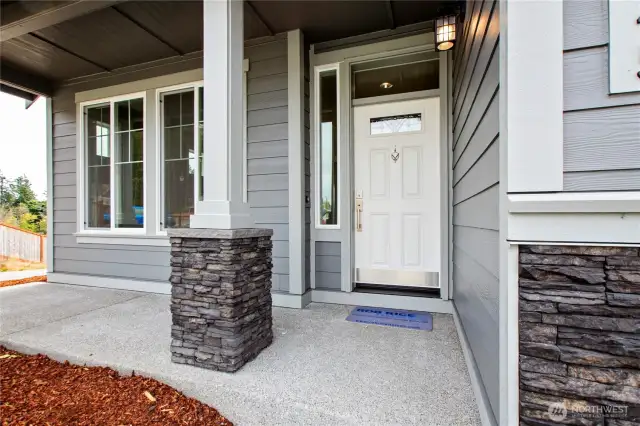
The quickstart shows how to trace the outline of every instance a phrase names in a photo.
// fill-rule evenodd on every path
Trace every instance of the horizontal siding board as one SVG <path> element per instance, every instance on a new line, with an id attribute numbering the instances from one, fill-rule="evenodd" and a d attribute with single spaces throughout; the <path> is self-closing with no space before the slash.
<path id="1" fill-rule="evenodd" d="M 333 256 L 341 256 L 341 242 L 332 242 L 316 241 L 316 255 Z"/>
<path id="2" fill-rule="evenodd" d="M 55 186 L 53 197 L 56 198 L 69 198 L 76 197 L 76 190 L 75 186 L 57 186 L 56 188 Z"/>
<path id="3" fill-rule="evenodd" d="M 282 56 L 260 61 L 253 61 L 250 65 L 249 71 L 246 78 L 250 79 L 279 74 L 287 73 L 288 69 L 288 62 L 286 56 Z"/>
<path id="4" fill-rule="evenodd" d="M 341 270 L 341 257 L 337 256 L 320 256 L 316 255 L 316 271 L 327 272 L 339 273 Z"/>
<path id="5" fill-rule="evenodd" d="M 53 148 L 54 150 L 66 148 L 72 148 L 76 146 L 76 136 L 77 135 L 73 134 L 71 135 L 55 137 L 53 140 Z"/>
<path id="6" fill-rule="evenodd" d="M 54 149 L 53 152 L 53 161 L 55 162 L 60 161 L 75 160 L 76 158 L 76 150 L 74 146 L 73 148 L 69 147 L 71 148 Z"/>
<path id="7" fill-rule="evenodd" d="M 53 167 L 53 172 L 56 173 L 72 173 L 76 172 L 76 161 L 74 160 L 66 160 L 62 161 L 58 161 L 54 162 Z"/>
<path id="8" fill-rule="evenodd" d="M 478 126 L 473 138 L 469 143 L 464 145 L 458 144 L 454 150 L 454 183 L 457 183 L 462 176 L 472 167 L 475 161 L 489 146 L 499 133 L 499 100 L 495 95 L 490 105 Z"/>
<path id="9" fill-rule="evenodd" d="M 283 174 L 288 174 L 288 161 L 287 157 L 280 157 L 278 158 L 250 159 L 247 162 L 248 175 L 260 175 Z"/>
<path id="10" fill-rule="evenodd" d="M 288 106 L 256 110 L 254 111 L 248 111 L 247 116 L 247 125 L 249 129 L 256 126 L 262 126 L 272 124 L 288 123 Z"/>
<path id="11" fill-rule="evenodd" d="M 276 291 L 289 292 L 289 274 L 272 274 L 272 291 Z"/>
<path id="12" fill-rule="evenodd" d="M 268 191 L 248 192 L 248 201 L 251 207 L 288 207 L 288 197 L 289 195 L 288 190 L 283 190 L 281 191 Z"/>
<path id="13" fill-rule="evenodd" d="M 288 90 L 280 90 L 271 92 L 252 95 L 247 96 L 247 111 L 253 111 L 269 108 L 282 107 L 286 107 L 288 104 Z"/>
<path id="14" fill-rule="evenodd" d="M 497 279 L 499 279 L 499 251 L 494 249 L 499 245 L 499 232 L 496 230 L 491 230 L 478 228 L 455 226 L 453 234 L 453 244 L 459 247 L 464 247 L 464 251 L 470 255 L 476 262 L 493 275 Z"/>
<path id="15" fill-rule="evenodd" d="M 56 125 L 53 126 L 53 131 L 52 133 L 54 138 L 71 135 L 75 135 L 76 133 L 76 123 L 74 122 L 64 124 Z"/>
<path id="16" fill-rule="evenodd" d="M 569 112 L 564 114 L 564 171 L 585 171 L 631 169 L 640 169 L 640 105 L 630 106 L 584 111 Z"/>
<path id="17" fill-rule="evenodd" d="M 564 53 L 563 80 L 564 111 L 568 111 L 627 105 L 640 104 L 640 92 L 609 95 L 609 82 L 608 47 L 597 47 L 595 48 Z"/>
<path id="18" fill-rule="evenodd" d="M 71 197 L 67 198 L 57 197 L 53 199 L 54 210 L 64 210 L 73 211 L 75 214 L 77 200 L 75 197 L 71 198 Z"/>
<path id="19" fill-rule="evenodd" d="M 608 31 L 608 13 L 607 0 L 569 0 L 563 2 L 563 41 L 565 50 L 577 49 L 599 45 L 603 45 L 609 42 Z"/>
<path id="20" fill-rule="evenodd" d="M 169 247 L 153 246 L 116 245 L 108 244 L 89 244 L 85 243 L 79 244 L 77 242 L 77 237 L 73 235 L 56 235 L 54 242 L 55 247 L 96 250 L 96 251 L 103 250 L 130 251 L 160 252 L 162 253 L 171 251 Z"/>
<path id="21" fill-rule="evenodd" d="M 254 62 L 258 62 L 273 58 L 286 57 L 287 55 L 287 39 L 270 42 L 249 47 L 245 47 L 244 54 L 245 58 L 249 59 L 250 65 Z"/>
<path id="22" fill-rule="evenodd" d="M 127 264 L 111 263 L 103 261 L 96 262 L 75 260 L 56 259 L 55 264 L 56 272 L 63 273 L 72 273 L 92 275 L 114 277 L 161 281 L 168 281 L 170 274 L 170 266 L 163 267 L 161 266 L 150 267 L 146 265 Z"/>
<path id="23" fill-rule="evenodd" d="M 289 272 L 289 258 L 287 257 L 272 257 L 272 261 L 273 267 L 272 272 L 275 274 L 288 274 Z"/>
<path id="24" fill-rule="evenodd" d="M 281 123 L 279 124 L 273 124 L 254 127 L 249 127 L 247 130 L 247 139 L 249 143 L 254 142 L 271 141 L 275 141 L 288 139 L 288 123 Z"/>
<path id="25" fill-rule="evenodd" d="M 276 157 L 288 157 L 288 140 L 277 140 L 273 141 L 256 143 L 249 143 L 247 149 L 247 158 L 250 159 L 271 158 Z"/>
<path id="26" fill-rule="evenodd" d="M 280 173 L 282 174 L 261 175 L 247 176 L 247 187 L 249 192 L 255 191 L 288 190 L 288 173 Z"/>
<path id="27" fill-rule="evenodd" d="M 636 169 L 634 170 L 621 170 L 609 171 L 587 172 L 574 172 L 564 173 L 563 182 L 563 191 L 636 191 L 640 190 L 640 170 Z"/>
<path id="28" fill-rule="evenodd" d="M 76 223 L 77 219 L 75 210 L 70 211 L 68 210 L 54 210 L 54 214 L 53 216 L 54 222 L 61 223 Z"/>
<path id="29" fill-rule="evenodd" d="M 288 87 L 288 76 L 287 72 L 282 74 L 278 74 L 255 78 L 248 79 L 247 84 L 247 94 L 250 95 L 269 92 L 276 90 L 286 90 Z"/>
<path id="30" fill-rule="evenodd" d="M 273 231 L 272 241 L 283 241 L 288 242 L 289 236 L 289 228 L 288 224 L 268 223 L 256 223 L 256 228 L 272 229 Z"/>
<path id="31" fill-rule="evenodd" d="M 53 114 L 53 125 L 55 126 L 70 123 L 75 123 L 76 119 L 75 109 L 69 109 L 71 110 L 60 111 Z"/>
<path id="32" fill-rule="evenodd" d="M 76 248 L 58 247 L 55 252 L 55 259 L 98 262 L 106 262 L 122 264 L 130 264 L 154 266 L 168 267 L 170 263 L 170 252 L 167 250 L 160 252 L 150 252 L 143 249 L 122 251 L 123 250 L 104 250 L 88 247 L 86 245 L 81 248 Z"/>
<path id="33" fill-rule="evenodd" d="M 499 141 L 496 139 L 478 161 L 474 167 L 454 186 L 454 195 L 453 203 L 455 205 L 496 184 L 499 180 Z"/>
<path id="34" fill-rule="evenodd" d="M 274 257 L 287 258 L 289 257 L 289 248 L 288 241 L 272 241 L 273 248 L 272 249 L 272 256 Z"/>
<path id="35" fill-rule="evenodd" d="M 339 273 L 316 271 L 315 288 L 318 289 L 332 289 L 337 290 L 341 289 L 341 274 Z"/>
<path id="36" fill-rule="evenodd" d="M 59 235 L 71 235 L 77 232 L 77 224 L 75 223 L 58 223 L 54 221 L 54 236 L 56 237 Z"/>
<path id="37" fill-rule="evenodd" d="M 499 185 L 496 185 L 491 188 L 479 194 L 460 203 L 453 207 L 453 225 L 482 228 L 492 230 L 499 230 Z"/>
<path id="38" fill-rule="evenodd" d="M 460 142 L 464 145 L 472 138 L 478 124 L 498 90 L 499 70 L 499 58 L 497 54 L 494 54 L 486 74 L 482 81 L 476 97 L 468 100 L 468 116 L 464 117 L 457 121 L 454 130 L 454 150 Z M 467 112 L 467 106 L 465 105 L 462 112 Z"/>
<path id="39" fill-rule="evenodd" d="M 288 207 L 270 207 L 268 208 L 252 208 L 251 213 L 256 223 L 263 224 L 288 224 Z"/>
<path id="40" fill-rule="evenodd" d="M 76 182 L 76 173 L 58 173 L 54 175 L 54 194 L 58 186 L 74 186 L 75 188 Z"/>

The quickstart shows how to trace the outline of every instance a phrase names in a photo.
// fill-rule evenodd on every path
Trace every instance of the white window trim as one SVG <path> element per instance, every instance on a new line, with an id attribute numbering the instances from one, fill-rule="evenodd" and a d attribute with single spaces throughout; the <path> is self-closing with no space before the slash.
<path id="1" fill-rule="evenodd" d="M 143 237 L 147 234 L 149 214 L 147 175 L 148 154 L 146 141 L 147 137 L 148 126 L 146 114 L 147 108 L 146 92 L 143 91 L 78 103 L 77 118 L 78 128 L 76 146 L 76 168 L 77 176 L 76 180 L 77 190 L 77 230 L 75 234 L 79 243 L 87 236 L 100 237 L 108 236 L 137 237 Z M 85 170 L 86 164 L 85 151 L 86 121 L 84 112 L 89 107 L 108 103 L 110 107 L 110 122 L 113 127 L 115 114 L 114 103 L 122 101 L 141 98 L 143 101 L 143 187 L 145 204 L 143 210 L 144 223 L 142 228 L 115 228 L 115 160 L 114 149 L 115 133 L 111 127 L 109 135 L 110 155 L 110 218 L 110 229 L 90 228 L 86 227 L 87 200 L 86 193 L 86 174 Z"/>
<path id="2" fill-rule="evenodd" d="M 156 137 L 155 145 L 156 151 L 156 179 L 157 187 L 156 210 L 158 213 L 155 228 L 156 235 L 162 236 L 166 236 L 167 232 L 164 226 L 165 211 L 164 210 L 164 169 L 165 163 L 164 159 L 163 116 L 163 105 L 161 101 L 162 96 L 172 92 L 185 91 L 189 89 L 194 89 L 194 148 L 196 160 L 196 169 L 194 179 L 194 215 L 196 212 L 200 186 L 199 171 L 199 161 L 200 149 L 198 141 L 199 105 L 199 88 L 204 86 L 204 80 L 159 88 L 155 89 L 155 95 L 156 113 L 155 117 Z"/>
<path id="3" fill-rule="evenodd" d="M 341 212 L 340 204 L 342 200 L 342 190 L 341 177 L 342 173 L 341 166 L 341 108 L 340 95 L 341 91 L 340 82 L 340 63 L 331 63 L 333 64 L 322 65 L 314 67 L 314 109 L 313 117 L 314 138 L 314 184 L 315 188 L 313 208 L 314 223 L 316 229 L 341 229 Z M 339 203 L 337 213 L 337 225 L 324 225 L 320 223 L 321 216 L 320 211 L 322 204 L 321 182 L 320 129 L 320 74 L 324 72 L 335 70 L 336 74 L 337 124 L 337 139 L 336 143 L 337 159 L 337 173 L 338 191 L 337 198 Z"/>

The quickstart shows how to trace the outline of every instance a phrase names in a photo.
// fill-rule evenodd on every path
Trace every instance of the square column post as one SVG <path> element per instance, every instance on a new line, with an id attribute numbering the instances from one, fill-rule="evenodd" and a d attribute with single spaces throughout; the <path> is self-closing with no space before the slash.
<path id="1" fill-rule="evenodd" d="M 225 229 L 248 228 L 254 226 L 248 204 L 243 202 L 243 124 L 243 95 L 243 2 L 238 0 L 216 0 L 203 2 L 204 34 L 204 122 L 203 145 L 204 158 L 203 163 L 203 199 L 196 201 L 195 213 L 191 218 L 191 228 L 204 228 Z"/>

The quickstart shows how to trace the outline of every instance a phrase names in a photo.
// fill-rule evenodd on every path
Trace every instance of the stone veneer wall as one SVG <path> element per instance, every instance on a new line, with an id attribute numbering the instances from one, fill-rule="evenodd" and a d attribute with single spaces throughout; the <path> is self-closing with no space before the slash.
<path id="1" fill-rule="evenodd" d="M 638 247 L 520 246 L 519 291 L 520 297 L 519 321 L 520 355 L 520 425 L 543 425 L 562 424 L 624 426 L 640 424 L 640 257 Z M 616 418 L 605 416 L 593 419 L 576 414 L 588 406 L 634 406 L 625 417 Z M 570 413 L 564 421 L 550 421 L 547 409 L 552 403 L 562 403 Z"/>
<path id="2" fill-rule="evenodd" d="M 169 230 L 171 246 L 171 264 L 172 270 L 170 280 L 172 287 L 171 310 L 173 320 L 171 350 L 173 362 L 228 372 L 236 371 L 272 342 L 272 306 L 271 293 L 272 255 L 271 230 L 239 230 L 223 231 L 190 229 L 190 230 Z"/>

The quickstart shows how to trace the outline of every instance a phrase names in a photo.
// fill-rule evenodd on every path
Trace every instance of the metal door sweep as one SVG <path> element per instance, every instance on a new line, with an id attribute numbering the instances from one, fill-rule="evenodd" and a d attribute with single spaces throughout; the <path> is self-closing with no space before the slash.
<path id="1" fill-rule="evenodd" d="M 355 307 L 346 319 L 348 321 L 369 324 L 384 325 L 393 327 L 432 331 L 432 314 L 424 312 L 401 310 L 384 308 L 362 307 Z"/>

